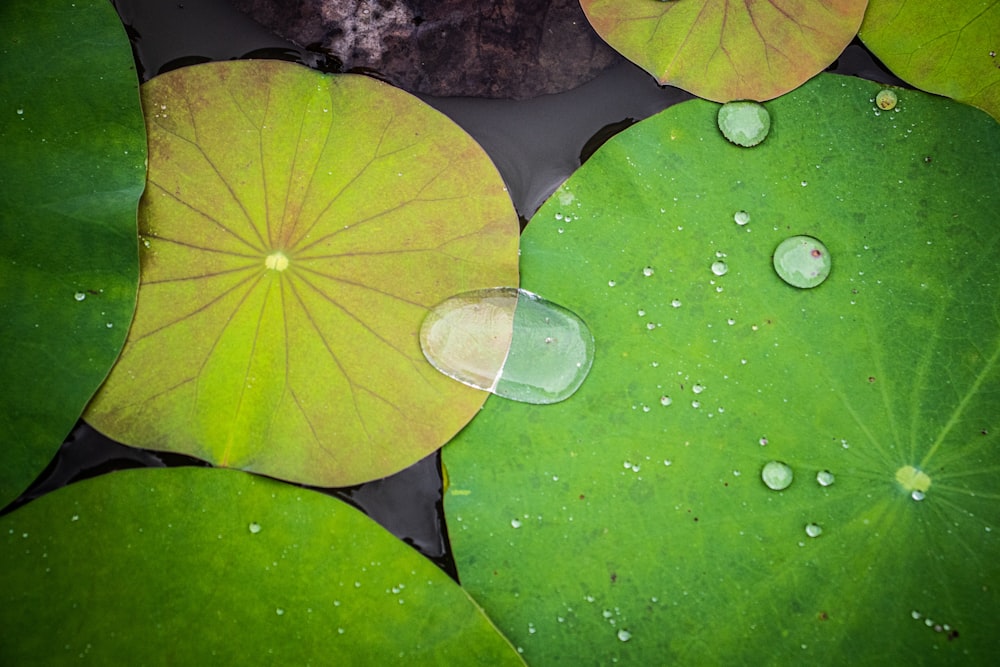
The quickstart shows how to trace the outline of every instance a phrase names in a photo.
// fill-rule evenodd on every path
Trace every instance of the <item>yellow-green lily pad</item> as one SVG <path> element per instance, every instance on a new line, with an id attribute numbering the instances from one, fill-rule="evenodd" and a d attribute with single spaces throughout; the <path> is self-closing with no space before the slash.
<path id="1" fill-rule="evenodd" d="M 415 462 L 448 441 L 480 408 L 487 395 L 442 376 L 423 357 L 417 337 L 428 310 L 455 293 L 517 283 L 518 220 L 501 178 L 481 148 L 455 124 L 414 97 L 375 80 L 357 75 L 325 75 L 282 61 L 243 61 L 194 66 L 156 77 L 141 88 L 150 142 L 149 184 L 140 209 L 141 279 L 136 317 L 121 359 L 87 411 L 86 420 L 110 437 L 130 445 L 194 455 L 218 464 L 321 486 L 347 485 L 386 476 Z"/>
<path id="2" fill-rule="evenodd" d="M 795 0 L 737 3 L 726 0 L 708 0 L 703 2 L 638 0 L 580 0 L 587 17 L 600 36 L 626 57 L 650 73 L 662 84 L 674 85 L 703 98 L 723 102 L 735 100 L 768 100 L 795 88 L 831 64 L 856 34 L 868 0 L 828 0 L 824 2 L 802 2 Z"/>

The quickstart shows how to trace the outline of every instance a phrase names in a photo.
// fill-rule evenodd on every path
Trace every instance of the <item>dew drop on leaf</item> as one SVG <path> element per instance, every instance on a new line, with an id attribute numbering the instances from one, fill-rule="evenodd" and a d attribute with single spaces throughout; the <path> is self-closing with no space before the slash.
<path id="1" fill-rule="evenodd" d="M 835 480 L 834 476 L 830 471 L 826 470 L 818 471 L 816 478 L 818 483 L 822 486 L 826 487 L 832 485 Z"/>
<path id="2" fill-rule="evenodd" d="M 473 291 L 451 297 L 432 309 L 425 319 L 420 332 L 420 344 L 425 357 L 440 372 L 462 383 L 517 401 L 538 404 L 558 403 L 575 393 L 588 374 L 593 361 L 594 340 L 586 324 L 574 313 L 533 293 L 515 288 L 505 287 Z"/>
<path id="3" fill-rule="evenodd" d="M 717 276 L 721 276 L 725 275 L 728 271 L 728 265 L 723 261 L 719 260 L 714 262 L 711 266 L 711 271 Z"/>
<path id="4" fill-rule="evenodd" d="M 743 226 L 749 223 L 750 219 L 750 216 L 748 212 L 744 210 L 738 210 L 734 215 L 734 220 L 737 225 Z"/>
<path id="5" fill-rule="evenodd" d="M 74 299 L 77 301 L 81 301 L 85 300 L 86 296 L 86 294 L 82 292 L 76 292 L 74 295 Z"/>
<path id="6" fill-rule="evenodd" d="M 788 488 L 791 484 L 793 480 L 793 472 L 790 466 L 780 461 L 770 461 L 762 467 L 761 477 L 765 484 L 772 490 L 782 490 Z"/>
<path id="7" fill-rule="evenodd" d="M 749 101 L 738 101 L 724 104 L 720 107 L 717 120 L 719 128 L 726 139 L 735 144 L 745 147 L 751 147 L 757 145 L 765 139 L 770 129 L 770 116 L 766 108 L 760 103 Z"/>
<path id="8" fill-rule="evenodd" d="M 787 283 L 798 288 L 813 288 L 825 281 L 830 272 L 832 264 L 831 256 L 825 245 L 814 237 L 801 235 L 790 237 L 781 242 L 774 251 L 773 263 L 776 273 Z"/>
<path id="9" fill-rule="evenodd" d="M 261 528 L 260 524 L 255 522 L 251 522 L 248 526 L 249 532 L 252 534 L 256 534 L 260 532 Z"/>
<path id="10" fill-rule="evenodd" d="M 814 523 L 810 523 L 805 526 L 805 531 L 808 536 L 814 538 L 820 536 L 824 530 L 820 526 Z"/>

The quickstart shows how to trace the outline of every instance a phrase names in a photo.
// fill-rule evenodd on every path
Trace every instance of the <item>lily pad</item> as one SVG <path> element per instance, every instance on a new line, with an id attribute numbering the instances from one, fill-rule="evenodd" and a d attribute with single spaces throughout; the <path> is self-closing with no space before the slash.
<path id="1" fill-rule="evenodd" d="M 862 20 L 867 0 L 829 0 L 825 2 L 799 2 L 795 0 L 774 0 L 764 3 L 737 3 L 721 0 L 702 2 L 635 0 L 580 0 L 587 17 L 600 36 L 626 57 L 653 75 L 661 83 L 679 87 L 703 98 L 722 102 L 745 99 L 768 100 L 795 88 L 830 65 L 854 37 Z"/>
<path id="2" fill-rule="evenodd" d="M 446 574 L 355 509 L 328 496 L 240 472 L 214 469 L 179 468 L 119 472 L 70 485 L 0 519 L 0 581 L 4 601 L 0 615 L 5 631 L 0 654 L 3 664 L 67 664 L 86 659 L 98 664 L 340 664 L 363 664 L 429 663 L 524 664 L 475 603 Z"/>
<path id="3" fill-rule="evenodd" d="M 0 342 L 0 375 L 4 381 L 0 396 L 0 507 L 19 495 L 48 463 L 119 353 L 134 309 L 137 284 L 136 207 L 144 186 L 146 149 L 136 75 L 128 40 L 113 7 L 104 0 L 82 0 L 75 2 L 9 0 L 0 7 L 0 235 Z"/>
<path id="4" fill-rule="evenodd" d="M 996 3 L 972 3 L 961 0 L 942 0 L 935 2 L 908 2 L 904 0 L 871 0 L 860 30 L 860 36 L 867 47 L 897 75 L 911 84 L 927 91 L 947 96 L 983 109 L 1000 121 L 1000 6 Z"/>
<path id="5" fill-rule="evenodd" d="M 981 167 L 1000 153 L 1000 128 L 987 114 L 950 100 L 904 89 L 893 112 L 872 109 L 877 83 L 823 74 L 768 106 L 776 125 L 766 141 L 750 150 L 730 144 L 714 126 L 718 105 L 700 100 L 684 102 L 630 128 L 605 144 L 535 215 L 522 238 L 522 284 L 576 311 L 588 324 L 596 340 L 595 365 L 576 395 L 561 404 L 540 407 L 490 399 L 479 416 L 443 452 L 451 483 L 446 499 L 449 531 L 463 584 L 533 664 L 842 664 L 846 656 L 862 664 L 986 664 L 1000 651 L 994 620 L 1000 612 L 999 478 L 996 464 L 1000 430 L 1000 288 L 994 258 L 1000 251 L 1000 174 Z M 781 241 L 799 234 L 821 240 L 833 260 L 823 284 L 806 289 L 785 282 L 774 269 L 773 256 Z M 568 212 L 574 225 L 557 230 Z"/>
<path id="6" fill-rule="evenodd" d="M 121 359 L 87 411 L 86 420 L 109 436 L 127 444 L 194 455 L 214 463 L 321 486 L 348 485 L 386 476 L 424 457 L 452 437 L 480 408 L 486 395 L 442 376 L 423 357 L 417 336 L 426 312 L 452 294 L 517 282 L 518 221 L 500 176 L 481 148 L 451 121 L 410 95 L 367 77 L 323 74 L 280 61 L 244 61 L 194 66 L 157 77 L 142 87 L 150 144 L 149 187 L 140 207 L 141 281 L 136 317 Z"/>

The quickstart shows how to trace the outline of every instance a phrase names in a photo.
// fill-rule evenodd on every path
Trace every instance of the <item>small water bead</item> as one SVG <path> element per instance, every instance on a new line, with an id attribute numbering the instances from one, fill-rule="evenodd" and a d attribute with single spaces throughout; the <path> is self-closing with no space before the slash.
<path id="1" fill-rule="evenodd" d="M 682 302 L 678 299 L 673 299 L 671 303 L 671 307 L 678 308 L 682 306 Z"/>
<path id="2" fill-rule="evenodd" d="M 823 530 L 820 526 L 814 523 L 810 523 L 805 526 L 805 531 L 807 535 L 812 538 L 818 537 L 822 534 Z"/>
<path id="3" fill-rule="evenodd" d="M 894 91 L 887 89 L 883 89 L 876 95 L 875 102 L 879 109 L 886 110 L 891 110 L 895 108 L 898 101 L 898 97 Z"/>
<path id="4" fill-rule="evenodd" d="M 575 393 L 586 377 L 593 363 L 594 339 L 586 325 L 575 313 L 528 291 L 509 287 L 473 291 L 454 296 L 435 307 L 424 320 L 420 333 L 420 344 L 425 357 L 440 372 L 467 385 L 510 399 L 535 404 L 546 404 L 562 401 Z"/>
<path id="5" fill-rule="evenodd" d="M 649 277 L 653 275 L 654 274 L 654 270 L 652 267 L 648 266 L 644 268 L 642 272 L 645 277 Z"/>
<path id="6" fill-rule="evenodd" d="M 76 292 L 74 295 L 74 299 L 79 302 L 85 300 L 86 296 L 86 294 L 82 292 Z"/>
<path id="7" fill-rule="evenodd" d="M 626 642 L 630 640 L 632 636 L 630 632 L 621 628 L 617 633 L 618 639 L 623 642 Z"/>
<path id="8" fill-rule="evenodd" d="M 258 534 L 261 530 L 261 525 L 255 522 L 251 522 L 248 526 L 249 532 L 252 534 Z"/>
<path id="9" fill-rule="evenodd" d="M 512 528 L 517 529 L 521 527 L 522 526 L 522 522 L 521 521 L 517 519 L 513 519 L 510 523 L 512 527 Z"/>
<path id="10" fill-rule="evenodd" d="M 747 147 L 755 146 L 764 140 L 769 132 L 770 124 L 770 116 L 766 108 L 760 103 L 749 101 L 737 101 L 724 104 L 719 109 L 717 120 L 718 125 L 725 138 L 731 142 L 740 146 Z"/>
<path id="11" fill-rule="evenodd" d="M 695 394 L 699 394 L 703 392 L 706 388 L 704 386 L 697 383 L 692 386 L 692 390 Z"/>
<path id="12" fill-rule="evenodd" d="M 835 479 L 834 475 L 830 472 L 826 470 L 823 470 L 818 472 L 816 477 L 817 481 L 821 486 L 826 487 L 830 486 L 834 483 Z"/>
<path id="13" fill-rule="evenodd" d="M 665 395 L 660 397 L 660 404 L 663 406 L 668 406 L 672 404 L 672 400 L 671 397 Z"/>
<path id="14" fill-rule="evenodd" d="M 912 500 L 917 501 L 922 501 L 926 497 L 924 492 L 919 490 L 914 490 L 911 494 Z"/>
<path id="15" fill-rule="evenodd" d="M 721 276 L 725 275 L 728 271 L 728 265 L 723 261 L 719 260 L 712 263 L 711 268 L 712 272 L 717 276 Z"/>
<path id="16" fill-rule="evenodd" d="M 825 281 L 830 272 L 832 264 L 830 253 L 822 242 L 812 237 L 802 235 L 790 237 L 781 242 L 774 251 L 773 264 L 777 273 L 787 283 L 798 288 L 813 288 Z"/>
<path id="17" fill-rule="evenodd" d="M 609 280 L 608 282 L 608 286 L 611 287 L 615 287 L 616 285 L 616 281 L 614 280 Z"/>
<path id="18" fill-rule="evenodd" d="M 737 225 L 744 226 L 750 222 L 750 216 L 748 212 L 744 210 L 738 210 L 734 215 L 734 220 Z"/>
<path id="19" fill-rule="evenodd" d="M 761 477 L 764 482 L 770 489 L 779 491 L 788 488 L 791 484 L 793 480 L 793 472 L 790 466 L 780 461 L 771 461 L 763 466 L 761 473 Z"/>

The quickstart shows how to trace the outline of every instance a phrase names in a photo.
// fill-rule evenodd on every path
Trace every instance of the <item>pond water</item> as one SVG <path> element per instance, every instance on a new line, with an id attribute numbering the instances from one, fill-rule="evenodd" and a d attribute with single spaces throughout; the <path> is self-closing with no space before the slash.
<path id="1" fill-rule="evenodd" d="M 501 172 L 523 225 L 546 199 L 601 143 L 628 126 L 692 96 L 675 88 L 660 88 L 648 74 L 620 58 L 594 79 L 570 91 L 523 100 L 420 97 L 455 121 L 482 145 Z M 171 69 L 203 62 L 244 58 L 270 58 L 299 62 L 323 71 L 335 71 L 339 63 L 321 53 L 301 48 L 275 35 L 235 9 L 227 0 L 199 0 L 185 3 L 174 0 L 118 0 L 114 3 L 130 36 L 142 81 Z M 456 577 L 442 511 L 442 477 L 437 453 L 391 477 L 350 488 L 325 491 L 356 506 Z M 8 511 L 61 486 L 116 469 L 206 464 L 188 457 L 133 449 L 113 442 L 81 422 L 64 443 L 54 460 L 27 492 L 8 507 Z M 856 39 L 829 70 L 898 85 L 904 84 L 885 70 Z"/>

